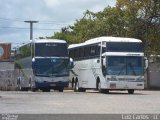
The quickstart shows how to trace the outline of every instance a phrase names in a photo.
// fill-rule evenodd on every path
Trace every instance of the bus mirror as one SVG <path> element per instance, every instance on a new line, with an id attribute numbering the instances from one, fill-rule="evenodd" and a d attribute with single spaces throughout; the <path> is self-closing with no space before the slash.
<path id="1" fill-rule="evenodd" d="M 106 68 L 106 58 L 104 57 L 105 58 L 101 58 L 103 59 L 102 62 L 102 66 Z"/>
<path id="2" fill-rule="evenodd" d="M 148 59 L 146 57 L 144 60 L 145 65 L 144 66 L 146 70 L 148 67 Z"/>
<path id="3" fill-rule="evenodd" d="M 70 58 L 70 68 L 71 70 L 74 66 L 74 62 L 72 58 Z"/>
<path id="4" fill-rule="evenodd" d="M 107 66 L 106 61 L 106 57 L 102 57 L 102 70 L 103 76 L 106 76 L 106 64 Z"/>
<path id="5" fill-rule="evenodd" d="M 32 68 L 34 68 L 35 64 L 35 58 L 32 58 Z"/>

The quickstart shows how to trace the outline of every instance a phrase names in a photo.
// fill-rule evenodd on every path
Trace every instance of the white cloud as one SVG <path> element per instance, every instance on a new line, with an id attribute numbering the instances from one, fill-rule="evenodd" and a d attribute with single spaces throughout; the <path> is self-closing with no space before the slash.
<path id="1" fill-rule="evenodd" d="M 60 5 L 60 0 L 44 0 L 47 6 L 50 7 L 55 7 L 56 5 L 56 7 Z"/>
<path id="2" fill-rule="evenodd" d="M 105 7 L 105 5 L 96 5 L 94 6 L 90 9 L 89 10 L 93 12 L 98 12 L 104 9 Z"/>
<path id="3" fill-rule="evenodd" d="M 71 24 L 77 19 L 79 19 L 83 17 L 83 13 L 87 10 L 89 10 L 95 12 L 102 10 L 107 6 L 109 5 L 113 6 L 115 4 L 116 0 L 0 0 L 0 6 L 1 10 L 0 14 L 0 18 L 6 18 L 13 19 L 13 20 L 4 20 L 0 19 L 0 27 L 8 27 L 29 28 L 29 24 L 23 22 L 24 20 L 28 20 L 49 21 L 56 21 L 52 23 L 54 24 L 34 24 L 34 28 L 51 29 L 61 29 L 59 28 L 69 25 L 67 24 Z M 20 42 L 18 43 L 27 42 L 29 39 L 29 29 L 6 29 L 0 28 L 0 40 L 5 40 L 10 42 L 13 41 L 13 44 Z M 40 36 L 51 36 L 56 31 L 54 30 L 34 30 L 34 38 L 38 38 Z M 17 21 L 12 21 L 15 19 L 19 20 Z"/>

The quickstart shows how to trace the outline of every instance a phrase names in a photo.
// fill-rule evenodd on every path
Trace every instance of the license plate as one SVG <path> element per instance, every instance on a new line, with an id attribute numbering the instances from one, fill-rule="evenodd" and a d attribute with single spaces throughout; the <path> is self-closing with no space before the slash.
<path id="1" fill-rule="evenodd" d="M 116 83 L 110 83 L 110 88 L 115 89 L 116 87 Z"/>
<path id="2" fill-rule="evenodd" d="M 56 84 L 50 84 L 50 86 L 56 86 Z"/>

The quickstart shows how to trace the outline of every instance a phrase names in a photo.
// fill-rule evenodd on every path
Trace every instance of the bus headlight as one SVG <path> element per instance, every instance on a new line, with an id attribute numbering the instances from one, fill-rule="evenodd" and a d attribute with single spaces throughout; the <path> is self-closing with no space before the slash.
<path id="1" fill-rule="evenodd" d="M 39 83 L 43 82 L 43 79 L 39 78 L 35 78 L 35 82 Z"/>
<path id="2" fill-rule="evenodd" d="M 137 86 L 143 86 L 143 84 L 137 84 Z"/>
<path id="3" fill-rule="evenodd" d="M 137 78 L 136 81 L 144 82 L 143 81 L 145 80 L 142 78 Z"/>
<path id="4" fill-rule="evenodd" d="M 117 81 L 116 76 L 110 76 L 112 77 L 106 79 L 109 81 L 116 81 L 116 79 Z"/>

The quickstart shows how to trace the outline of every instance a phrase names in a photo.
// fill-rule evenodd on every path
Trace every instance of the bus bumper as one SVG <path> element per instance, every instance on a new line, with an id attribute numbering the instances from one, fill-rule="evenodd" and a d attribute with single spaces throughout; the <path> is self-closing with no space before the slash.
<path id="1" fill-rule="evenodd" d="M 119 89 L 123 89 L 121 90 L 125 89 L 123 90 L 131 89 L 135 89 L 139 90 L 144 89 L 144 81 L 138 81 L 140 82 L 136 81 L 107 81 L 106 83 L 105 81 L 105 86 L 103 86 L 105 90 L 106 89 L 115 89 L 113 90 Z"/>
<path id="2" fill-rule="evenodd" d="M 61 88 L 68 87 L 69 83 L 70 82 L 65 82 L 60 81 L 56 82 L 35 82 L 35 87 L 38 88 L 48 88 L 52 89 L 53 87 L 53 89 L 57 88 Z"/>

